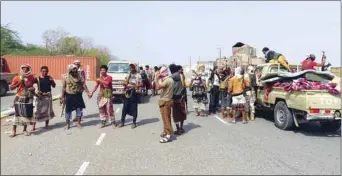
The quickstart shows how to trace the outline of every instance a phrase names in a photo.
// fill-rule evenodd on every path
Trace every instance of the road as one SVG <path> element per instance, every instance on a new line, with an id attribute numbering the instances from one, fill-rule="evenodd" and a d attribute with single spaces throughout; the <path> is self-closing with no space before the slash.
<path id="1" fill-rule="evenodd" d="M 138 128 L 130 129 L 131 117 L 127 118 L 127 126 L 115 129 L 108 127 L 98 130 L 99 120 L 95 96 L 90 100 L 85 96 L 86 102 L 85 117 L 83 121 L 83 130 L 74 127 L 69 130 L 64 129 L 65 123 L 63 118 L 59 117 L 61 108 L 56 101 L 54 106 L 57 116 L 51 122 L 53 128 L 49 130 L 42 129 L 43 123 L 38 124 L 39 129 L 30 136 L 19 135 L 14 138 L 9 138 L 7 132 L 11 131 L 11 123 L 3 119 L 1 129 L 1 174 L 26 174 L 30 175 L 41 174 L 55 174 L 71 175 L 75 174 L 94 175 L 116 174 L 120 175 L 135 174 L 173 175 L 198 174 L 218 175 L 223 174 L 289 174 L 340 175 L 340 147 L 341 143 L 340 132 L 332 134 L 320 132 L 319 124 L 307 124 L 294 131 L 283 131 L 276 128 L 271 120 L 261 117 L 247 124 L 229 124 L 214 116 L 202 117 L 196 117 L 191 107 L 185 126 L 186 133 L 175 138 L 172 142 L 165 144 L 159 144 L 159 136 L 162 131 L 162 124 L 157 103 L 157 97 L 150 98 L 149 103 L 139 104 Z M 122 104 L 115 104 L 116 119 L 119 120 L 121 116 Z M 23 127 L 18 127 L 20 133 Z"/>

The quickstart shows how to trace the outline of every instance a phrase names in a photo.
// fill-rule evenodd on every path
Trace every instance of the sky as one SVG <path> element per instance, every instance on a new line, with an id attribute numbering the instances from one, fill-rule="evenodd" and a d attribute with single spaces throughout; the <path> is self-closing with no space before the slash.
<path id="1" fill-rule="evenodd" d="M 258 49 L 258 53 L 261 53 L 261 49 L 266 46 L 284 55 L 291 64 L 299 64 L 310 53 L 315 54 L 320 63 L 322 51 L 326 51 L 327 61 L 338 67 L 341 63 L 341 5 L 339 1 L 331 2 L 318 1 L 306 2 L 282 2 L 278 1 L 268 2 L 241 2 L 219 1 L 215 2 L 207 1 L 198 2 L 194 1 L 184 2 L 175 1 L 163 2 L 152 2 L 86 1 L 75 2 L 59 1 L 43 2 L 39 1 L 33 2 L 18 2 L 1 1 L 1 24 L 9 24 L 12 29 L 18 31 L 23 42 L 43 45 L 42 34 L 45 30 L 60 27 L 76 36 L 92 38 L 96 45 L 106 46 L 115 55 L 121 59 L 132 60 L 152 65 L 161 64 L 168 64 L 174 62 L 178 64 L 189 64 L 191 55 L 192 62 L 199 60 L 215 60 L 219 55 L 218 47 L 222 48 L 222 56 L 232 56 L 232 46 L 237 42 L 242 42 Z"/>

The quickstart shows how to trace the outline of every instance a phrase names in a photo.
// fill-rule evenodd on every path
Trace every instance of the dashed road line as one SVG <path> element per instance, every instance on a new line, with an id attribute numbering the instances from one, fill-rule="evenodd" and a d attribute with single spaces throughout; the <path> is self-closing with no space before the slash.
<path id="1" fill-rule="evenodd" d="M 225 121 L 221 118 L 217 116 L 214 117 L 223 123 L 229 126 L 231 125 L 226 121 Z"/>
<path id="2" fill-rule="evenodd" d="M 106 133 L 102 133 L 98 139 L 95 145 L 100 145 L 102 141 L 106 135 Z"/>
<path id="3" fill-rule="evenodd" d="M 85 171 L 89 164 L 89 162 L 83 162 L 83 163 L 75 175 L 83 175 Z"/>

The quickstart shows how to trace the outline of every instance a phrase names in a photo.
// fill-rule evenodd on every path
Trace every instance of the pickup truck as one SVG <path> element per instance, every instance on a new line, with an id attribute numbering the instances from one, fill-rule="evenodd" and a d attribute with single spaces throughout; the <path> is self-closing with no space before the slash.
<path id="1" fill-rule="evenodd" d="M 341 95 L 333 95 L 325 90 L 303 90 L 290 92 L 286 92 L 279 88 L 273 88 L 269 94 L 267 100 L 265 99 L 266 89 L 265 85 L 260 79 L 271 74 L 276 74 L 280 72 L 288 72 L 286 69 L 277 64 L 263 64 L 257 66 L 256 71 L 260 73 L 257 77 L 258 88 L 256 92 L 257 96 L 256 103 L 256 109 L 266 110 L 266 112 L 273 112 L 274 122 L 277 127 L 283 130 L 291 130 L 294 126 L 298 127 L 302 123 L 315 121 L 320 123 L 322 128 L 326 131 L 335 132 L 341 127 Z M 329 83 L 330 80 L 323 80 Z"/>
<path id="2" fill-rule="evenodd" d="M 0 96 L 5 96 L 9 90 L 9 85 L 13 79 L 17 74 L 13 73 L 0 73 Z"/>

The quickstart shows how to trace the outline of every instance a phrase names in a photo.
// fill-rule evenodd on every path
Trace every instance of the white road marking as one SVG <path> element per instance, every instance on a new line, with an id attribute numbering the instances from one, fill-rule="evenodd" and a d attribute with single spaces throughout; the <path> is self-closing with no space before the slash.
<path id="1" fill-rule="evenodd" d="M 85 171 L 89 164 L 89 162 L 83 162 L 83 163 L 75 175 L 83 175 Z"/>
<path id="2" fill-rule="evenodd" d="M 118 113 L 120 109 L 121 108 L 118 108 L 115 113 Z"/>
<path id="3" fill-rule="evenodd" d="M 95 145 L 100 145 L 102 141 L 106 135 L 106 133 L 102 133 L 100 137 L 98 139 Z"/>
<path id="4" fill-rule="evenodd" d="M 225 121 L 221 118 L 217 116 L 214 117 L 223 123 L 229 125 L 227 126 L 231 125 L 226 121 Z"/>

